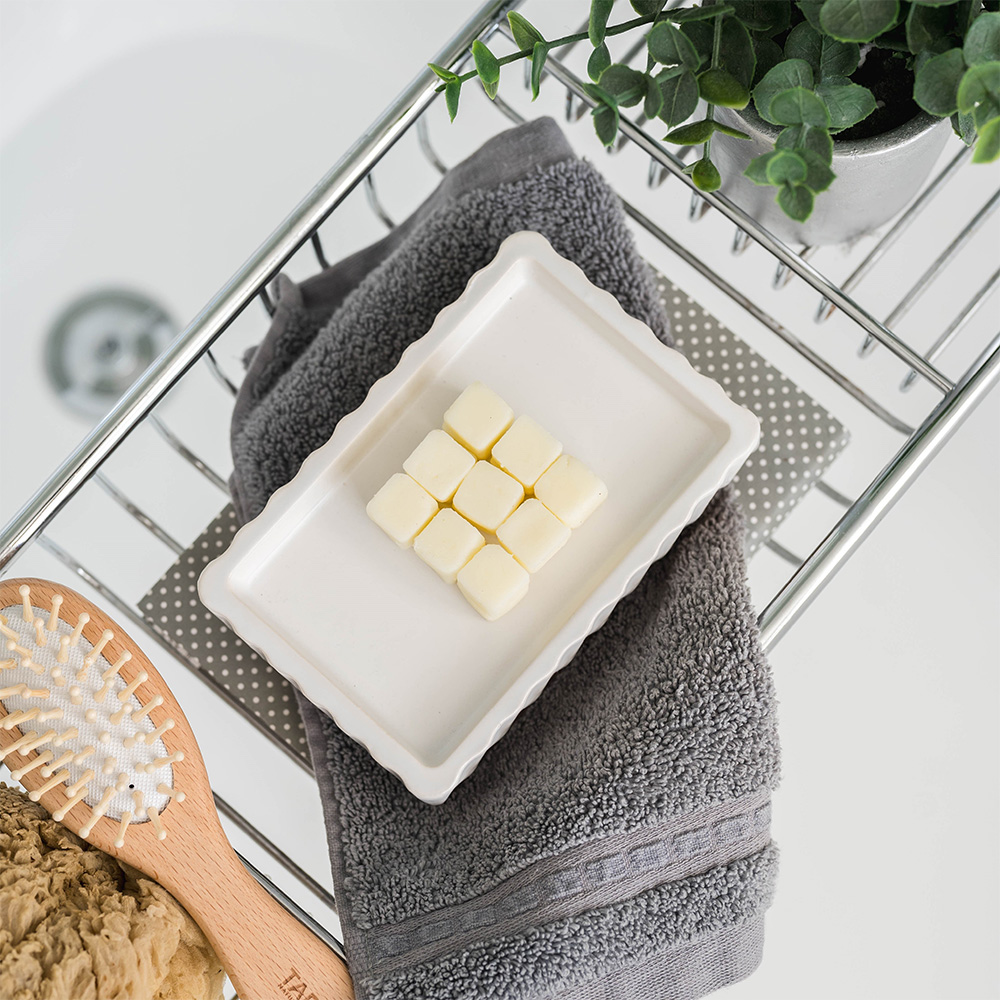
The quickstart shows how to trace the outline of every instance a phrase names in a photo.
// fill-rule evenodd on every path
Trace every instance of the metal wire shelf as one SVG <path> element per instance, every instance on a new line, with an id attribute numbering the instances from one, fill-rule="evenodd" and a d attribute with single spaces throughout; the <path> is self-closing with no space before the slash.
<path id="1" fill-rule="evenodd" d="M 683 170 L 687 150 L 672 151 L 653 137 L 641 117 L 621 119 L 621 138 L 610 154 L 621 157 L 631 148 L 649 159 L 644 186 L 652 192 L 668 181 L 691 189 L 690 221 L 697 223 L 713 210 L 735 226 L 730 254 L 741 257 L 755 245 L 775 259 L 773 289 L 783 289 L 795 278 L 810 285 L 819 298 L 814 322 L 823 324 L 839 311 L 858 328 L 862 356 L 879 343 L 903 365 L 898 391 L 905 392 L 919 381 L 933 388 L 939 397 L 915 422 L 901 417 L 882 392 L 872 391 L 726 276 L 721 265 L 694 252 L 632 194 L 621 199 L 627 216 L 665 253 L 690 268 L 777 341 L 806 361 L 817 376 L 904 440 L 893 455 L 855 500 L 821 479 L 816 490 L 835 507 L 839 517 L 805 559 L 773 537 L 768 544 L 771 552 L 795 568 L 759 616 L 764 647 L 771 649 L 981 399 L 1000 379 L 1000 333 L 980 350 L 973 364 L 952 379 L 937 364 L 997 289 L 1000 271 L 994 272 L 959 309 L 929 347 L 921 351 L 895 329 L 902 317 L 946 274 L 1000 204 L 1000 191 L 983 203 L 881 321 L 851 294 L 885 262 L 891 249 L 954 180 L 969 159 L 968 150 L 958 150 L 840 284 L 814 267 L 816 248 L 791 249 L 722 194 L 699 193 Z M 203 309 L 106 418 L 66 460 L 0 535 L 0 572 L 10 573 L 18 556 L 33 542 L 52 556 L 126 619 L 200 679 L 211 693 L 299 766 L 308 769 L 286 744 L 192 661 L 181 647 L 154 631 L 133 602 L 53 539 L 47 531 L 92 479 L 128 517 L 175 556 L 185 545 L 157 521 L 101 468 L 138 426 L 148 424 L 172 451 L 222 495 L 229 495 L 225 477 L 191 450 L 156 410 L 167 394 L 201 361 L 228 400 L 239 390 L 217 359 L 212 347 L 256 296 L 269 316 L 275 309 L 265 285 L 299 252 L 312 253 L 320 268 L 329 266 L 320 227 L 335 227 L 337 207 L 360 185 L 372 214 L 389 230 L 395 220 L 380 196 L 375 169 L 411 128 L 419 151 L 438 175 L 447 171 L 447 157 L 438 150 L 428 110 L 435 106 L 437 78 L 425 70 L 363 135 Z M 229 803 L 217 797 L 220 811 L 296 881 L 304 894 L 293 898 L 273 885 L 266 886 L 337 948 L 335 938 L 306 914 L 310 897 L 335 910 L 331 894 Z M 488 0 L 434 59 L 451 68 L 467 62 L 473 39 L 507 35 L 504 15 L 516 2 Z M 588 97 L 565 52 L 547 61 L 544 86 L 560 88 L 563 114 L 572 129 L 590 107 Z M 496 98 L 496 127 L 526 119 L 513 101 Z M 640 51 L 635 46 L 622 57 L 629 60 Z"/>

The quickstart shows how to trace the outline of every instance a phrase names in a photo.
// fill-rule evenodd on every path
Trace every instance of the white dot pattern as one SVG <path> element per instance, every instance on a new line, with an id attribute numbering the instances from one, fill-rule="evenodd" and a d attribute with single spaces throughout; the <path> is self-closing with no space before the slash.
<path id="1" fill-rule="evenodd" d="M 204 567 L 227 549 L 239 525 L 231 504 L 223 510 L 140 602 L 140 610 L 155 629 L 180 647 L 194 664 L 240 702 L 269 729 L 283 740 L 308 763 L 310 759 L 301 718 L 292 685 L 201 604 L 197 592 L 197 581 Z"/>
<path id="2" fill-rule="evenodd" d="M 790 380 L 673 284 L 657 274 L 657 286 L 671 322 L 671 333 L 677 346 L 700 373 L 720 383 L 734 401 L 751 409 L 761 421 L 761 443 L 732 482 L 747 520 L 746 554 L 751 555 L 761 547 L 850 440 L 846 428 Z"/>
<path id="3" fill-rule="evenodd" d="M 750 408 L 762 421 L 762 442 L 732 483 L 747 517 L 747 554 L 757 551 L 849 441 L 848 432 L 836 419 L 673 284 L 658 274 L 658 287 L 670 320 L 675 342 L 699 372 L 719 382 L 735 401 Z M 151 625 L 181 647 L 192 661 L 239 701 L 308 763 L 310 757 L 292 686 L 199 602 L 196 582 L 203 568 L 227 548 L 238 527 L 233 508 L 228 505 L 139 604 Z"/>

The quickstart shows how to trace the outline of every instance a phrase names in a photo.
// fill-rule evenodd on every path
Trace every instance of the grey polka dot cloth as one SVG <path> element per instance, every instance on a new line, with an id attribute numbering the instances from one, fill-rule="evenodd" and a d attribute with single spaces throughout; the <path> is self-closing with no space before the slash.
<path id="1" fill-rule="evenodd" d="M 753 410 L 762 422 L 762 442 L 734 479 L 734 486 L 747 518 L 747 555 L 761 547 L 848 442 L 849 436 L 844 426 L 677 287 L 661 276 L 657 281 L 671 324 L 671 335 L 697 371 L 719 382 L 735 401 Z M 291 685 L 214 616 L 198 600 L 196 583 L 203 568 L 227 548 L 238 527 L 232 506 L 227 506 L 139 603 L 140 609 L 150 624 L 193 663 L 308 763 L 308 746 Z"/>

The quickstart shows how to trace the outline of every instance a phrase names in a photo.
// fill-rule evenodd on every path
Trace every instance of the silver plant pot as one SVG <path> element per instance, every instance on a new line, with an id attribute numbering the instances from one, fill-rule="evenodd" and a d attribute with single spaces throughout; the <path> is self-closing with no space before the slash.
<path id="1" fill-rule="evenodd" d="M 816 197 L 814 212 L 804 224 L 789 219 L 775 202 L 776 188 L 756 185 L 742 174 L 751 159 L 772 149 L 780 129 L 761 120 L 751 105 L 741 111 L 716 108 L 717 119 L 751 134 L 751 141 L 735 139 L 717 132 L 711 143 L 712 158 L 723 176 L 722 192 L 785 242 L 812 245 L 825 245 L 846 242 L 873 230 L 892 218 L 914 197 L 935 164 L 951 132 L 950 122 L 921 112 L 909 122 L 881 135 L 861 140 L 835 140 L 832 167 L 837 177 L 829 189 Z"/>

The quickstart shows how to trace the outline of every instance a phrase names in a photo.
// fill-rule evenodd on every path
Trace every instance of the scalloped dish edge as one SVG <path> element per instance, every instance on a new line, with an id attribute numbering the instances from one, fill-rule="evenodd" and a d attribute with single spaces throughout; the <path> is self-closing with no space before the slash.
<path id="1" fill-rule="evenodd" d="M 440 311 L 427 333 L 406 347 L 394 369 L 373 383 L 360 407 L 341 418 L 329 440 L 305 459 L 293 479 L 272 494 L 260 515 L 237 530 L 228 550 L 206 567 L 197 582 L 201 602 L 358 742 L 385 768 L 396 775 L 415 796 L 431 804 L 441 804 L 475 768 L 488 749 L 502 737 L 519 713 L 536 699 L 554 674 L 569 663 L 585 639 L 602 625 L 619 601 L 636 587 L 652 563 L 667 553 L 684 527 L 699 517 L 717 491 L 729 483 L 760 441 L 760 425 L 755 415 L 729 398 L 720 384 L 698 373 L 684 355 L 660 342 L 648 326 L 626 313 L 614 296 L 593 284 L 578 265 L 559 255 L 541 234 L 521 231 L 505 238 L 493 260 L 470 278 L 461 296 Z M 340 452 L 394 396 L 401 373 L 413 368 L 434 346 L 436 333 L 448 328 L 450 315 L 462 311 L 514 263 L 528 258 L 538 263 L 590 308 L 648 354 L 651 340 L 657 347 L 655 363 L 698 397 L 730 429 L 729 437 L 705 468 L 577 608 L 556 635 L 441 764 L 431 767 L 415 758 L 356 704 L 336 705 L 340 695 L 329 681 L 320 689 L 309 676 L 302 683 L 293 666 L 281 669 L 290 652 L 284 640 L 244 605 L 230 590 L 230 576 L 258 539 L 288 510 L 304 484 L 329 463 L 331 454 Z M 703 481 L 708 470 L 715 470 L 710 484 Z"/>

